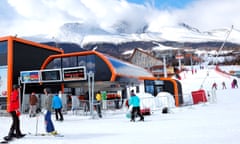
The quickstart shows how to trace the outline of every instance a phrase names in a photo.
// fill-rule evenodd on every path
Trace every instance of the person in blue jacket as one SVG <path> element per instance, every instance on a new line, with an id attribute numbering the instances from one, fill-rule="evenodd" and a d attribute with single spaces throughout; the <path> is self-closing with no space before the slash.
<path id="1" fill-rule="evenodd" d="M 144 121 L 144 118 L 142 114 L 141 115 L 140 106 L 140 99 L 134 92 L 134 90 L 131 90 L 131 96 L 129 101 L 129 105 L 133 106 L 132 107 L 131 116 L 131 120 L 129 121 L 135 122 L 136 113 L 139 117 L 140 115 L 140 121 Z"/>
<path id="2" fill-rule="evenodd" d="M 57 94 L 53 96 L 52 103 L 52 107 L 55 111 L 56 120 L 58 121 L 60 121 L 58 120 L 63 121 L 63 116 L 61 110 L 62 112 L 62 102 L 59 96 Z M 60 120 L 59 118 L 60 115 Z"/>

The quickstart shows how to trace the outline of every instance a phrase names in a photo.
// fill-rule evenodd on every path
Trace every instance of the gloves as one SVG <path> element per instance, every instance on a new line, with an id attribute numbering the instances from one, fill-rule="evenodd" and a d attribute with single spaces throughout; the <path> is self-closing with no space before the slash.
<path id="1" fill-rule="evenodd" d="M 46 115 L 47 114 L 47 110 L 45 109 L 43 109 L 43 114 Z"/>
<path id="2" fill-rule="evenodd" d="M 16 110 L 16 115 L 19 117 L 21 114 L 22 113 L 18 110 Z"/>

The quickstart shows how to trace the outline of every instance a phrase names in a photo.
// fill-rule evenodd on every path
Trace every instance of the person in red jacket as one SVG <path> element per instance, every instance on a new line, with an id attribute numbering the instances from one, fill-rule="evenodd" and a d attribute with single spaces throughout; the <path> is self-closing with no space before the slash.
<path id="1" fill-rule="evenodd" d="M 19 85 L 13 85 L 13 91 L 11 93 L 8 103 L 8 111 L 10 114 L 12 118 L 12 124 L 9 131 L 8 136 L 4 137 L 5 140 L 8 141 L 12 139 L 13 137 L 20 138 L 24 137 L 25 135 L 26 134 L 22 134 L 20 128 L 20 122 L 19 118 L 20 114 L 19 107 L 20 103 L 19 105 L 19 87 L 20 89 Z"/>

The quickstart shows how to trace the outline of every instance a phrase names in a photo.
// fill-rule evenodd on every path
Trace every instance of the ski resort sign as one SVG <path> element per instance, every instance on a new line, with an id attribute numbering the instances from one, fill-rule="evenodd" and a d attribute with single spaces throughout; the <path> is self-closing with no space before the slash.
<path id="1" fill-rule="evenodd" d="M 63 71 L 63 80 L 66 81 L 71 81 L 82 80 L 86 80 L 87 76 L 86 78 L 86 68 L 84 67 L 74 67 L 70 68 L 64 68 Z"/>
<path id="2" fill-rule="evenodd" d="M 53 82 L 72 81 L 77 81 L 86 80 L 87 78 L 86 72 L 86 68 L 82 66 L 80 67 L 72 67 L 60 69 L 47 69 L 43 70 L 25 71 L 21 71 L 20 74 L 20 78 L 22 83 L 35 83 L 44 82 L 42 83 L 49 82 Z"/>

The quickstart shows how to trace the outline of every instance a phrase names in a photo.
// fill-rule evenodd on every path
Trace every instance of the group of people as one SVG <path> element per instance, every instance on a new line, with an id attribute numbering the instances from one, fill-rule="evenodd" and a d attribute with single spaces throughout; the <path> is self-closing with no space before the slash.
<path id="1" fill-rule="evenodd" d="M 80 106 L 84 107 L 84 112 L 86 112 L 90 110 L 89 95 L 88 91 L 84 97 L 82 96 L 78 96 L 72 95 L 70 100 L 71 100 L 72 103 L 71 104 L 72 108 L 71 109 L 73 112 L 73 114 L 75 110 L 79 109 Z M 104 96 L 100 91 L 96 91 L 98 92 L 96 93 L 94 98 L 93 105 L 97 112 L 99 118 L 102 118 L 102 112 L 101 108 L 105 106 Z M 83 102 L 80 102 L 81 101 Z"/>
<path id="2" fill-rule="evenodd" d="M 4 140 L 8 141 L 15 137 L 16 138 L 21 138 L 25 136 L 27 134 L 23 134 L 20 129 L 20 121 L 19 117 L 21 113 L 20 114 L 20 109 L 19 92 L 20 86 L 15 84 L 14 86 L 13 84 L 13 89 L 10 95 L 7 110 L 8 111 L 12 118 L 12 122 L 8 135 L 4 137 Z M 62 107 L 62 103 L 60 98 L 57 94 L 53 96 L 52 96 L 50 88 L 44 88 L 44 90 L 43 90 L 45 95 L 44 108 L 43 106 L 44 112 L 44 118 L 46 126 L 46 132 L 53 134 L 57 134 L 57 132 L 55 130 L 54 125 L 51 119 L 51 114 L 53 108 L 55 111 L 56 120 L 64 121 L 63 120 L 63 116 L 61 112 Z M 29 116 L 31 117 L 36 115 L 36 105 L 38 100 L 34 92 L 30 94 L 30 105 Z"/>
<path id="3" fill-rule="evenodd" d="M 131 90 L 130 95 L 131 95 L 129 100 L 128 101 L 128 106 L 131 107 L 131 120 L 129 121 L 134 122 L 135 122 L 135 118 L 138 116 L 140 117 L 139 121 L 144 121 L 144 117 L 141 112 L 140 107 L 140 98 L 135 94 L 134 90 Z M 96 109 L 99 117 L 102 118 L 101 108 L 101 104 L 102 98 L 101 93 L 99 90 L 96 94 Z"/>
<path id="4" fill-rule="evenodd" d="M 52 121 L 51 116 L 52 109 L 56 110 L 55 111 L 56 120 L 64 121 L 63 120 L 63 116 L 61 112 L 62 107 L 62 103 L 60 98 L 57 94 L 53 96 L 50 88 L 44 88 L 43 92 L 44 92 L 45 96 L 44 100 L 44 108 L 43 106 L 44 112 L 44 117 L 46 129 L 46 132 L 53 134 L 57 134 L 54 125 Z M 12 139 L 13 137 L 20 138 L 24 137 L 27 134 L 23 134 L 20 129 L 20 118 L 19 120 L 20 113 L 19 90 L 20 86 L 18 85 L 13 85 L 13 89 L 11 93 L 8 105 L 8 111 L 10 114 L 12 118 L 12 122 L 8 135 L 3 138 L 8 141 Z M 137 115 L 140 117 L 140 121 L 144 121 L 144 118 L 140 110 L 140 99 L 134 92 L 134 90 L 131 90 L 131 96 L 128 103 L 132 108 L 131 115 L 131 121 L 134 122 Z M 30 105 L 29 116 L 32 117 L 36 116 L 36 110 L 38 99 L 33 91 L 30 96 Z M 101 102 L 102 98 L 99 90 L 96 94 L 96 98 L 95 96 L 97 102 L 96 107 L 98 114 L 100 118 L 102 117 L 101 108 Z"/>
<path id="5" fill-rule="evenodd" d="M 50 109 L 54 109 L 57 122 L 59 119 L 59 121 L 63 121 L 63 116 L 61 110 L 62 112 L 62 102 L 60 97 L 57 94 L 53 96 L 49 102 Z M 29 98 L 29 117 L 34 117 L 36 116 L 37 108 L 38 99 L 35 93 L 36 92 L 32 92 Z M 49 88 L 47 88 L 43 90 L 45 94 L 51 92 Z M 48 99 L 48 98 L 47 96 L 45 99 L 45 103 Z M 47 103 L 46 105 L 48 105 Z"/>
<path id="6" fill-rule="evenodd" d="M 236 79 L 233 79 L 231 83 L 231 87 L 234 88 L 238 88 L 238 83 Z M 215 90 L 217 90 L 217 84 L 215 81 L 212 85 L 212 89 Z M 222 89 L 227 89 L 226 84 L 223 80 L 222 85 Z"/>

